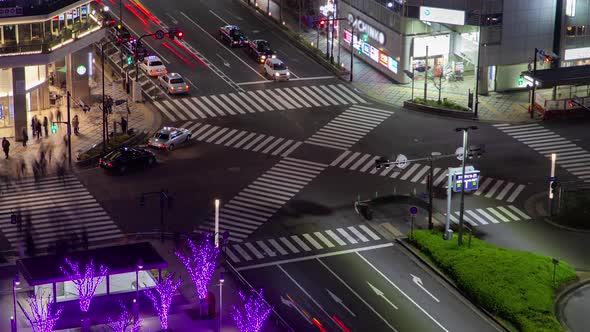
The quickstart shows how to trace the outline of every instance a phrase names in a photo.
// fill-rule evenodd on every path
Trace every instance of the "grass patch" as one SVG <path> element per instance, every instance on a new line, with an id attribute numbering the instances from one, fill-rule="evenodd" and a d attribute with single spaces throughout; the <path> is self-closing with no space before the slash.
<path id="1" fill-rule="evenodd" d="M 117 133 L 114 137 L 110 137 L 105 151 L 110 151 L 119 147 L 126 141 L 132 137 L 132 135 Z M 80 154 L 80 155 L 77 159 L 81 161 L 101 155 L 103 152 L 103 142 L 95 145 L 90 149 Z"/>
<path id="2" fill-rule="evenodd" d="M 415 230 L 413 243 L 450 277 L 472 300 L 491 312 L 516 326 L 520 331 L 531 332 L 544 332 L 565 331 L 554 315 L 553 309 L 556 289 L 562 284 L 576 279 L 576 272 L 567 262 L 560 262 L 556 269 L 555 284 L 553 282 L 553 272 L 554 266 L 550 257 L 527 252 L 512 250 L 494 246 L 473 237 L 471 248 L 457 246 L 456 236 L 452 241 L 443 241 L 441 231 Z"/>
<path id="3" fill-rule="evenodd" d="M 457 103 L 452 101 L 445 98 L 439 103 L 438 100 L 426 100 L 426 101 L 422 98 L 416 98 L 412 101 L 415 103 L 432 107 L 438 108 L 442 108 L 457 111 L 467 112 L 471 111 L 467 108 Z"/>

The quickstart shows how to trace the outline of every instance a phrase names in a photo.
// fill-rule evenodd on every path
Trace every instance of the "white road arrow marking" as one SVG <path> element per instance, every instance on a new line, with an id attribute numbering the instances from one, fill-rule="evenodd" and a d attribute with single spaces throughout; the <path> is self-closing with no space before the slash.
<path id="1" fill-rule="evenodd" d="M 309 317 L 288 297 L 287 299 L 283 298 L 282 294 L 281 297 L 281 303 L 285 305 L 292 308 L 298 312 L 309 324 L 313 324 L 313 323 Z"/>
<path id="2" fill-rule="evenodd" d="M 423 286 L 421 278 L 418 277 L 412 274 L 411 273 L 412 279 L 412 281 L 425 292 L 430 296 L 437 302 L 441 302 Z"/>
<path id="3" fill-rule="evenodd" d="M 376 294 L 377 296 L 381 297 L 395 309 L 398 309 L 398 307 L 394 304 L 387 298 L 385 296 L 383 292 L 377 288 L 367 281 L 367 283 L 370 287 Z"/>
<path id="4" fill-rule="evenodd" d="M 339 304 L 354 317 L 356 317 L 356 314 L 349 309 L 343 302 L 342 300 L 330 291 L 331 290 L 326 289 L 329 295 L 334 301 L 335 302 Z"/>
<path id="5" fill-rule="evenodd" d="M 223 61 L 223 65 L 229 68 L 231 67 L 229 63 L 230 62 L 228 62 L 220 55 L 216 53 L 217 56 Z"/>

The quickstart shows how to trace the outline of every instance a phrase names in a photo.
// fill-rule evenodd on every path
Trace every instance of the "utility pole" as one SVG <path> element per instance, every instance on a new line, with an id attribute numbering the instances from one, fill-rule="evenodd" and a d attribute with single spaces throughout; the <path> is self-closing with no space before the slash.
<path id="1" fill-rule="evenodd" d="M 331 51 L 330 60 L 333 65 L 334 62 L 334 34 L 335 28 L 334 26 L 336 21 L 335 19 L 334 12 L 332 12 L 332 26 L 330 27 L 331 37 Z"/>
<path id="2" fill-rule="evenodd" d="M 104 49 L 104 45 L 107 43 L 102 43 L 101 46 L 101 56 L 102 78 L 102 110 L 103 114 L 102 115 L 103 119 L 102 128 L 103 152 L 107 151 L 106 150 L 105 124 L 105 62 Z"/>
<path id="3" fill-rule="evenodd" d="M 538 48 L 534 48 L 533 67 L 533 71 L 531 99 L 530 110 L 530 118 L 533 119 L 534 117 L 534 107 L 535 101 L 536 81 L 537 60 L 538 52 L 539 52 Z"/>
<path id="4" fill-rule="evenodd" d="M 428 72 L 428 46 L 426 46 L 425 59 L 425 69 L 424 74 L 425 72 L 424 89 L 424 101 L 426 104 L 427 98 L 427 90 Z"/>
<path id="5" fill-rule="evenodd" d="M 354 22 L 352 23 L 351 24 L 351 31 L 352 37 L 350 52 L 351 50 L 350 63 L 350 82 L 354 81 L 353 80 L 353 72 L 354 54 L 354 35 L 355 37 L 354 30 L 355 26 Z"/>
<path id="6" fill-rule="evenodd" d="M 71 167 L 72 159 L 72 151 L 71 132 L 71 119 L 70 115 L 71 115 L 70 111 L 71 103 L 71 95 L 69 91 L 67 91 L 67 125 L 68 145 L 68 158 L 69 164 Z"/>
<path id="7" fill-rule="evenodd" d="M 461 246 L 462 244 L 462 239 L 464 224 L 464 204 L 465 182 L 465 171 L 467 155 L 468 133 L 469 130 L 474 130 L 479 129 L 475 126 L 471 126 L 469 127 L 458 128 L 454 129 L 458 132 L 461 131 L 463 132 L 463 149 L 462 166 L 461 189 L 460 204 L 459 227 L 458 245 Z"/>

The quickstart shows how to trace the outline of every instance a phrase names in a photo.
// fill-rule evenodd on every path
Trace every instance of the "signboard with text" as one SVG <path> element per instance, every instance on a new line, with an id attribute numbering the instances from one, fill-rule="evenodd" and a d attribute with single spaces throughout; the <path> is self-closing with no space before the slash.
<path id="1" fill-rule="evenodd" d="M 443 23 L 455 25 L 465 25 L 465 11 L 457 10 L 452 10 L 443 8 L 420 6 L 420 15 L 419 20 L 429 22 Z"/>
<path id="2" fill-rule="evenodd" d="M 470 191 L 477 190 L 479 186 L 479 179 L 480 171 L 474 171 L 470 172 L 465 172 L 465 178 L 462 182 L 462 174 L 455 174 L 453 177 L 453 192 L 460 192 L 463 184 L 465 185 L 464 191 Z"/>

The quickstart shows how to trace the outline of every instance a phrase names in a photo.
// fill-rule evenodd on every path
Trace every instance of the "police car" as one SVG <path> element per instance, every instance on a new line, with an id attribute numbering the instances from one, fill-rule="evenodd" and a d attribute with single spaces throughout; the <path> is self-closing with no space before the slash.
<path id="1" fill-rule="evenodd" d="M 274 80 L 289 80 L 291 74 L 290 73 L 287 66 L 278 58 L 271 58 L 266 60 L 264 67 L 264 71 L 266 76 Z"/>
<path id="2" fill-rule="evenodd" d="M 225 41 L 232 47 L 239 47 L 247 45 L 248 39 L 237 26 L 231 25 L 220 27 L 219 32 L 219 36 L 220 40 Z"/>
<path id="3" fill-rule="evenodd" d="M 146 56 L 143 61 L 139 65 L 140 68 L 145 71 L 148 75 L 153 76 L 158 76 L 167 74 L 167 70 L 160 58 L 154 55 Z"/>
<path id="4" fill-rule="evenodd" d="M 189 90 L 189 86 L 184 80 L 180 74 L 176 73 L 169 73 L 171 74 L 166 74 L 158 77 L 158 82 L 160 86 L 168 92 L 166 93 L 172 94 L 187 93 Z"/>
<path id="5" fill-rule="evenodd" d="M 276 58 L 276 53 L 271 48 L 269 43 L 265 40 L 257 39 L 259 40 L 253 40 L 248 43 L 248 49 L 247 47 L 248 52 L 255 58 L 258 63 L 264 64 L 267 58 Z"/>
<path id="6" fill-rule="evenodd" d="M 147 145 L 150 147 L 172 151 L 173 150 L 180 145 L 189 141 L 191 137 L 191 131 L 187 129 L 182 128 L 168 127 L 164 127 L 154 134 L 154 136 L 149 139 Z"/>

